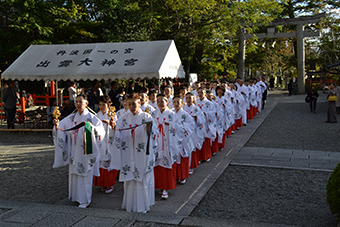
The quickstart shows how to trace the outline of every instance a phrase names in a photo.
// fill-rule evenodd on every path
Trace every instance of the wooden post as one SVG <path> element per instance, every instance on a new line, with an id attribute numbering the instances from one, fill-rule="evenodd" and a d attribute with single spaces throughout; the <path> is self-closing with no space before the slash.
<path id="1" fill-rule="evenodd" d="M 243 28 L 241 28 L 239 34 L 239 45 L 238 62 L 238 77 L 241 77 L 239 78 L 244 79 L 245 63 L 245 33 Z"/>
<path id="2" fill-rule="evenodd" d="M 304 25 L 302 24 L 298 24 L 297 27 L 297 61 L 298 87 L 298 93 L 300 94 L 305 93 L 305 51 L 304 33 L 303 35 L 304 29 Z"/>

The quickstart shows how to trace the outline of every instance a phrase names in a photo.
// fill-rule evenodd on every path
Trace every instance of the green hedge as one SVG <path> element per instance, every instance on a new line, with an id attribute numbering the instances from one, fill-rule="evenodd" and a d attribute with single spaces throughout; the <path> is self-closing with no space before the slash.
<path id="1" fill-rule="evenodd" d="M 329 179 L 327 186 L 327 202 L 329 205 L 330 209 L 333 214 L 337 214 L 339 218 L 340 216 L 340 162 L 335 169 L 333 171 Z"/>

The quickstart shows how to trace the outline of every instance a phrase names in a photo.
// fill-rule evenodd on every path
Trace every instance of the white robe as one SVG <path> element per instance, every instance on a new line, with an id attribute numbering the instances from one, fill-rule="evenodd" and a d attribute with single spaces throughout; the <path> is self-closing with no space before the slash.
<path id="1" fill-rule="evenodd" d="M 125 113 L 130 112 L 128 108 L 127 110 L 125 108 L 118 110 L 116 113 L 116 115 L 117 119 L 118 119 L 125 114 Z"/>
<path id="2" fill-rule="evenodd" d="M 223 127 L 225 131 L 229 129 L 235 122 L 233 116 L 233 111 L 232 113 L 233 106 L 230 100 L 229 100 L 224 96 L 221 97 L 221 98 L 217 96 L 216 99 L 216 101 L 222 109 L 223 111 Z"/>
<path id="3" fill-rule="evenodd" d="M 150 114 L 155 110 L 155 108 L 147 103 L 143 103 L 145 104 L 141 105 L 140 109 L 145 112 L 145 111 Z"/>
<path id="4" fill-rule="evenodd" d="M 155 101 L 156 102 L 149 101 L 149 106 L 150 104 L 153 108 L 154 107 L 155 110 L 157 107 L 157 102 Z"/>
<path id="5" fill-rule="evenodd" d="M 256 89 L 255 91 L 254 86 L 249 86 L 250 92 L 250 99 L 249 97 L 250 105 L 253 105 L 251 106 L 255 107 L 257 106 L 256 95 Z"/>
<path id="6" fill-rule="evenodd" d="M 157 109 L 151 113 L 155 123 L 158 132 L 157 139 L 157 145 L 158 143 L 157 150 L 155 160 L 156 166 L 161 166 L 165 168 L 171 169 L 173 164 L 177 161 L 180 151 L 182 144 L 183 137 L 180 136 L 180 132 L 183 131 L 183 127 L 178 119 L 174 117 L 174 112 L 170 110 L 166 109 L 161 113 L 159 109 Z M 169 125 L 164 124 L 168 123 Z"/>
<path id="7" fill-rule="evenodd" d="M 148 137 L 146 130 L 146 122 L 152 122 L 152 116 L 140 110 L 134 115 L 130 112 L 129 112 L 120 117 L 117 122 L 113 149 L 121 153 L 121 165 L 119 181 L 124 182 L 124 194 L 122 208 L 130 212 L 142 212 L 150 210 L 150 206 L 155 203 L 154 186 L 154 180 L 153 169 L 155 162 L 154 156 L 156 147 L 155 134 L 157 132 L 154 123 L 151 131 L 149 142 L 149 155 L 146 154 Z M 130 128 L 137 125 L 141 125 L 132 129 Z"/>
<path id="8" fill-rule="evenodd" d="M 216 117 L 215 113 L 216 113 L 215 109 L 215 105 L 212 103 L 205 97 L 203 100 L 198 99 L 197 102 L 197 106 L 201 109 L 204 114 L 205 112 L 205 136 L 206 138 L 215 139 L 216 135 Z"/>
<path id="9" fill-rule="evenodd" d="M 240 107 L 241 111 L 242 119 L 243 124 L 247 124 L 247 106 L 248 102 L 249 94 L 248 88 L 243 84 L 241 87 L 239 84 L 239 89 L 237 90 L 241 96 L 240 99 Z"/>
<path id="10" fill-rule="evenodd" d="M 182 147 L 180 150 L 180 154 L 177 160 L 177 163 L 180 164 L 181 162 L 181 157 L 185 158 L 190 156 L 191 152 L 196 148 L 192 140 L 192 135 L 194 131 L 195 127 L 195 122 L 193 118 L 185 111 L 181 108 L 178 112 L 174 111 L 175 115 L 175 116 L 178 120 L 178 122 L 181 122 L 183 131 L 181 132 L 177 132 L 183 139 L 182 143 Z"/>
<path id="11" fill-rule="evenodd" d="M 167 105 L 169 109 L 173 109 L 174 108 L 173 103 L 173 97 L 171 94 L 168 98 L 167 96 L 168 102 L 167 100 Z"/>
<path id="12" fill-rule="evenodd" d="M 194 117 L 196 116 L 195 128 L 194 132 L 191 136 L 195 146 L 198 150 L 202 149 L 202 146 L 205 139 L 204 134 L 205 136 L 205 130 L 204 132 L 205 127 L 204 126 L 205 122 L 205 118 L 203 113 L 200 108 L 199 108 L 193 104 L 191 106 L 185 105 L 182 107 L 184 111 L 186 111 L 190 116 Z"/>
<path id="13" fill-rule="evenodd" d="M 215 106 L 216 116 L 216 128 L 217 136 L 219 137 L 215 138 L 215 140 L 218 139 L 218 142 L 221 143 L 222 143 L 223 136 L 224 132 L 224 124 L 223 126 L 224 120 L 224 112 L 223 110 L 218 103 L 214 100 L 212 100 L 212 102 Z"/>
<path id="14" fill-rule="evenodd" d="M 110 171 L 113 169 L 119 170 L 121 165 L 120 164 L 120 153 L 114 152 L 116 153 L 112 153 L 113 151 L 113 144 L 115 132 L 112 128 L 113 127 L 109 126 L 105 123 L 103 123 L 103 127 L 104 127 L 106 133 L 104 138 L 101 139 L 100 148 L 100 154 L 99 167 Z M 107 117 L 108 110 L 107 112 L 103 114 L 100 110 L 97 114 L 97 117 L 101 120 L 109 120 L 108 115 Z M 113 119 L 116 123 L 117 121 L 117 117 L 115 116 L 114 115 Z"/>
<path id="15" fill-rule="evenodd" d="M 194 89 L 191 93 L 194 95 L 196 100 L 200 97 L 198 97 L 198 92 L 195 90 Z"/>
<path id="16" fill-rule="evenodd" d="M 69 115 L 60 122 L 58 128 L 65 130 L 73 127 L 84 121 L 91 122 L 92 126 L 92 131 L 91 135 L 92 139 L 92 154 L 84 155 L 84 131 L 85 127 L 82 127 L 76 130 L 68 131 L 57 130 L 54 126 L 54 132 L 55 156 L 53 168 L 64 166 L 69 164 L 69 197 L 72 201 L 76 201 L 82 204 L 88 204 L 91 202 L 93 175 L 99 176 L 99 168 L 98 161 L 100 157 L 100 150 L 99 146 L 100 142 L 100 138 L 104 138 L 105 132 L 102 122 L 96 116 L 85 109 L 81 115 L 77 112 Z"/>
<path id="17" fill-rule="evenodd" d="M 233 102 L 234 108 L 234 119 L 240 119 L 242 116 L 242 108 L 241 110 L 242 101 L 244 100 L 240 93 L 235 90 L 232 91 L 234 100 Z"/>

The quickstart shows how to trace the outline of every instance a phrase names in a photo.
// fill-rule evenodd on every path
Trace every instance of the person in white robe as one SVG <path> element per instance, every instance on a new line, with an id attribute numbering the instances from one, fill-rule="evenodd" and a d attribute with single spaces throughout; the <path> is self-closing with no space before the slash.
<path id="1" fill-rule="evenodd" d="M 261 103 L 262 97 L 262 96 L 260 97 L 259 93 L 261 92 L 261 88 L 260 90 L 259 86 L 257 82 L 257 79 L 254 78 L 253 81 L 253 88 L 255 92 L 256 109 L 256 115 L 259 111 L 260 113 L 259 108 Z"/>
<path id="2" fill-rule="evenodd" d="M 223 124 L 223 111 L 221 107 L 216 103 L 216 96 L 210 91 L 206 91 L 206 96 L 209 101 L 214 105 L 215 113 L 214 126 L 216 129 L 216 135 L 214 139 L 211 139 L 210 144 L 212 148 L 212 155 L 215 155 L 219 152 L 218 143 L 222 143 L 224 131 Z"/>
<path id="3" fill-rule="evenodd" d="M 104 138 L 105 134 L 104 128 L 101 120 L 99 119 L 86 108 L 88 102 L 85 95 L 78 95 L 76 99 L 76 105 L 77 111 L 71 114 L 59 122 L 58 118 L 53 120 L 54 130 L 55 157 L 53 166 L 54 168 L 69 165 L 69 198 L 73 201 L 78 201 L 80 209 L 88 207 L 91 202 L 92 191 L 93 175 L 99 176 L 99 165 L 96 164 L 100 157 L 100 151 L 99 146 L 100 142 L 100 138 Z M 87 122 L 92 127 L 90 138 L 85 133 L 85 127 L 81 127 L 70 131 L 64 131 L 78 125 L 83 122 Z"/>
<path id="4" fill-rule="evenodd" d="M 155 90 L 151 90 L 149 93 L 149 105 L 150 105 L 156 109 L 157 107 L 157 94 Z"/>
<path id="5" fill-rule="evenodd" d="M 236 90 L 238 88 L 232 83 L 230 83 L 229 86 L 230 90 L 232 94 L 231 97 L 231 101 L 234 107 L 234 114 L 235 124 L 236 128 L 235 129 L 242 127 L 242 113 L 241 109 L 242 101 L 244 101 L 244 100 L 241 94 Z"/>
<path id="6" fill-rule="evenodd" d="M 154 111 L 155 109 L 154 107 L 148 104 L 148 95 L 145 93 L 140 93 L 139 95 L 140 97 L 141 105 L 140 109 L 145 112 L 150 113 Z"/>
<path id="7" fill-rule="evenodd" d="M 179 93 L 181 93 L 179 95 L 182 100 L 182 103 L 186 103 L 186 94 L 188 91 L 187 92 L 187 87 L 183 85 L 180 89 Z"/>
<path id="8" fill-rule="evenodd" d="M 214 81 L 213 80 L 212 85 L 211 91 L 215 97 L 217 96 L 216 89 L 218 85 L 218 81 Z"/>
<path id="9" fill-rule="evenodd" d="M 151 114 L 158 130 L 157 143 L 158 144 L 155 161 L 156 165 L 154 172 L 155 172 L 155 188 L 160 189 L 160 194 L 162 194 L 162 199 L 167 199 L 169 196 L 168 191 L 176 188 L 177 181 L 176 178 L 176 162 L 178 158 L 182 144 L 182 138 L 178 132 L 183 131 L 183 127 L 175 116 L 173 111 L 168 108 L 167 105 L 168 100 L 164 94 L 157 94 L 157 102 L 158 108 L 154 111 Z"/>
<path id="10" fill-rule="evenodd" d="M 166 85 L 168 86 L 165 86 L 164 91 L 164 93 L 167 99 L 167 105 L 169 109 L 173 109 L 173 102 L 172 104 L 173 100 L 172 89 L 170 85 Z"/>
<path id="11" fill-rule="evenodd" d="M 195 146 L 192 140 L 192 135 L 194 131 L 195 127 L 195 121 L 187 112 L 182 109 L 183 103 L 181 96 L 175 96 L 173 100 L 174 110 L 174 115 L 177 120 L 174 120 L 181 123 L 183 127 L 183 131 L 177 132 L 179 136 L 183 138 L 182 144 L 177 161 L 177 180 L 182 184 L 186 183 L 186 179 L 189 175 L 190 163 L 190 156 L 193 150 L 195 150 Z"/>
<path id="12" fill-rule="evenodd" d="M 201 159 L 205 161 L 209 161 L 212 156 L 211 148 L 210 144 L 210 140 L 214 140 L 216 136 L 216 117 L 215 115 L 216 113 L 214 105 L 206 98 L 206 90 L 202 87 L 201 86 L 198 90 L 198 94 L 199 98 L 197 101 L 197 106 L 201 109 L 205 116 L 205 141 L 203 147 L 201 151 Z"/>
<path id="13" fill-rule="evenodd" d="M 155 140 L 157 129 L 150 114 L 143 112 L 140 108 L 141 103 L 138 95 L 132 92 L 128 97 L 129 112 L 121 116 L 117 121 L 115 130 L 116 130 L 113 149 L 121 153 L 121 168 L 120 170 L 119 181 L 124 182 L 124 192 L 122 208 L 130 212 L 141 212 L 145 213 L 150 210 L 150 206 L 154 205 L 155 201 L 154 186 L 154 174 L 153 170 L 155 164 L 156 140 Z"/>
<path id="14" fill-rule="evenodd" d="M 126 113 L 129 112 L 128 104 L 127 99 L 128 95 L 125 95 L 123 98 L 122 102 L 123 108 L 117 111 L 116 114 L 117 119 L 118 119 Z"/>
<path id="15" fill-rule="evenodd" d="M 195 99 L 198 99 L 198 89 L 201 85 L 199 81 L 196 81 L 194 87 L 195 85 L 195 89 L 192 91 L 191 92 L 195 97 Z"/>
<path id="16" fill-rule="evenodd" d="M 262 81 L 260 76 L 259 76 L 256 78 L 258 79 L 253 81 L 255 82 L 256 80 L 256 86 L 257 84 L 258 90 L 258 94 L 257 92 L 258 98 L 258 111 L 261 112 L 262 110 L 262 98 L 263 92 L 264 92 L 266 88 L 264 83 Z"/>
<path id="17" fill-rule="evenodd" d="M 106 133 L 105 134 L 104 138 L 101 138 L 100 149 L 99 169 L 100 173 L 99 177 L 94 176 L 94 185 L 101 188 L 101 190 L 108 194 L 112 192 L 114 188 L 116 182 L 116 178 L 118 175 L 118 170 L 120 169 L 120 165 L 115 165 L 117 162 L 111 163 L 111 161 L 117 161 L 117 155 L 112 153 L 113 140 L 115 132 L 113 129 L 117 120 L 115 113 L 110 119 L 109 114 L 109 109 L 111 102 L 109 95 L 99 96 L 98 102 L 99 100 L 99 107 L 100 111 L 97 113 L 97 117 L 103 122 L 103 126 Z M 112 154 L 114 157 L 116 158 L 112 158 Z"/>
<path id="18" fill-rule="evenodd" d="M 193 174 L 193 169 L 197 167 L 199 163 L 200 159 L 198 153 L 202 148 L 203 143 L 205 139 L 204 134 L 205 136 L 204 126 L 205 122 L 205 118 L 203 113 L 201 109 L 194 104 L 195 98 L 194 94 L 190 92 L 186 94 L 186 105 L 183 105 L 183 110 L 187 112 L 195 121 L 195 127 L 194 132 L 193 132 L 191 137 L 196 149 L 191 152 L 190 158 L 189 162 L 190 162 L 189 174 Z"/>
<path id="19" fill-rule="evenodd" d="M 242 118 L 242 122 L 245 127 L 247 124 L 247 106 L 249 97 L 249 93 L 247 87 L 244 85 L 244 81 L 241 79 L 238 80 L 238 85 L 239 85 L 237 90 L 242 96 L 240 103 L 241 112 Z"/>

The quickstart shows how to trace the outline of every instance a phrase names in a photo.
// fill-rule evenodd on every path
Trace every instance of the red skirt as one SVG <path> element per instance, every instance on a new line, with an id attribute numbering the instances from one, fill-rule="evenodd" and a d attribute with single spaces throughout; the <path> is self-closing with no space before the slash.
<path id="1" fill-rule="evenodd" d="M 237 128 L 241 128 L 243 125 L 242 121 L 242 117 L 239 119 L 235 120 L 235 123 Z"/>
<path id="2" fill-rule="evenodd" d="M 218 148 L 222 149 L 221 148 L 223 149 L 225 146 L 225 141 L 228 134 L 228 130 L 229 130 L 230 130 L 230 135 L 231 133 L 231 132 L 230 127 L 227 131 L 224 132 L 222 140 L 222 143 L 218 143 Z"/>
<path id="3" fill-rule="evenodd" d="M 253 119 L 253 117 L 251 109 L 247 110 L 247 119 Z"/>
<path id="4" fill-rule="evenodd" d="M 206 146 L 206 141 L 204 141 L 202 145 L 201 149 L 196 149 L 198 161 L 201 161 L 202 160 L 203 152 L 205 152 Z"/>
<path id="5" fill-rule="evenodd" d="M 167 190 L 171 190 L 176 188 L 177 184 L 177 165 L 175 162 L 172 166 L 172 169 L 170 169 L 159 166 L 154 167 L 154 168 L 155 188 L 160 189 Z"/>
<path id="6" fill-rule="evenodd" d="M 182 156 L 181 159 L 181 164 L 177 164 L 177 180 L 183 180 L 189 177 L 189 157 L 183 158 Z"/>
<path id="7" fill-rule="evenodd" d="M 212 143 L 211 150 L 212 150 L 212 154 L 217 153 L 218 153 L 219 149 L 218 151 L 219 148 L 218 137 L 217 135 L 215 139 Z"/>
<path id="8" fill-rule="evenodd" d="M 201 160 L 207 161 L 206 160 L 211 158 L 212 156 L 212 147 L 210 145 L 210 140 L 212 139 L 208 138 L 205 138 L 205 140 L 202 147 L 201 158 Z"/>
<path id="9" fill-rule="evenodd" d="M 199 150 L 197 149 L 191 153 L 191 159 L 190 168 L 192 169 L 197 168 L 198 164 L 199 166 L 199 161 L 200 159 L 198 157 L 198 152 Z"/>
<path id="10" fill-rule="evenodd" d="M 110 187 L 116 184 L 116 177 L 118 176 L 118 172 L 117 170 L 113 170 L 109 171 L 106 169 L 101 168 L 99 169 L 100 175 L 99 177 L 94 176 L 94 185 L 98 187 Z"/>

